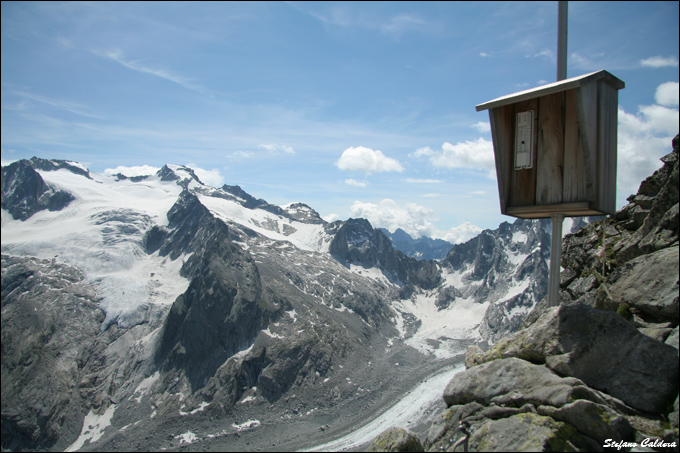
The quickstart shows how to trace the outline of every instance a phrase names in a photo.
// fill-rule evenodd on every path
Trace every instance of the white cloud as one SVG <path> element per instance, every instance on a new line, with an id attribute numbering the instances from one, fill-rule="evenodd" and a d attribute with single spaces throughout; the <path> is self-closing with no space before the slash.
<path id="1" fill-rule="evenodd" d="M 193 164 L 187 164 L 186 166 L 193 169 L 196 176 L 205 184 L 214 187 L 221 187 L 224 183 L 224 178 L 217 169 L 210 170 L 206 170 L 202 168 L 198 167 Z"/>
<path id="2" fill-rule="evenodd" d="M 480 55 L 482 57 L 489 57 L 490 55 L 488 53 L 484 52 L 480 52 L 479 56 Z"/>
<path id="3" fill-rule="evenodd" d="M 454 145 L 448 142 L 443 143 L 441 150 L 435 151 L 428 147 L 421 148 L 412 155 L 415 157 L 420 157 L 425 156 L 429 157 L 431 164 L 436 167 L 450 169 L 464 169 L 483 170 L 491 172 L 490 176 L 495 178 L 495 163 L 493 151 L 493 142 L 480 137 L 476 140 L 472 141 L 460 142 Z"/>
<path id="4" fill-rule="evenodd" d="M 407 183 L 426 184 L 434 184 L 443 183 L 443 181 L 438 179 L 423 179 L 407 178 L 406 181 Z"/>
<path id="5" fill-rule="evenodd" d="M 658 86 L 655 95 L 655 99 L 657 103 L 663 106 L 670 107 L 677 106 L 679 105 L 680 91 L 680 84 L 677 82 L 667 82 Z"/>
<path id="6" fill-rule="evenodd" d="M 295 152 L 293 148 L 289 146 L 285 145 L 273 144 L 262 144 L 258 146 L 258 148 L 267 150 L 271 152 L 272 153 L 277 153 L 282 152 L 288 154 L 295 154 Z"/>
<path id="7" fill-rule="evenodd" d="M 383 199 L 379 204 L 369 203 L 364 203 L 356 200 L 350 210 L 351 217 L 367 219 L 375 227 L 380 227 L 385 228 L 393 232 L 399 227 L 414 237 L 431 236 L 437 230 L 431 221 L 436 220 L 434 210 L 413 203 L 399 204 L 391 199 Z"/>
<path id="8" fill-rule="evenodd" d="M 146 165 L 142 165 L 140 166 L 119 166 L 115 168 L 109 169 L 105 169 L 103 173 L 108 176 L 114 175 L 119 173 L 124 175 L 128 177 L 151 175 L 155 174 L 161 167 L 154 167 Z"/>
<path id="9" fill-rule="evenodd" d="M 254 157 L 254 153 L 249 151 L 237 150 L 230 154 L 228 157 L 235 159 L 248 159 Z"/>
<path id="10" fill-rule="evenodd" d="M 618 114 L 618 136 L 617 207 L 624 206 L 626 197 L 637 192 L 640 183 L 663 164 L 658 160 L 671 151 L 671 140 L 678 132 L 678 125 L 680 121 L 679 110 L 659 105 L 640 106 L 637 115 L 628 113 L 619 107 Z M 657 92 L 657 101 L 672 102 L 672 98 L 667 97 L 665 84 L 661 84 Z"/>
<path id="11" fill-rule="evenodd" d="M 22 98 L 32 100 L 59 109 L 67 111 L 74 114 L 90 118 L 103 119 L 103 117 L 87 111 L 87 108 L 80 104 L 65 100 L 53 99 L 47 97 L 34 94 L 23 91 L 15 91 L 11 93 Z"/>
<path id="12" fill-rule="evenodd" d="M 491 131 L 490 122 L 486 121 L 487 122 L 481 121 L 472 125 L 471 127 L 476 129 L 478 132 L 483 133 L 487 133 Z"/>
<path id="13" fill-rule="evenodd" d="M 415 238 L 426 236 L 432 238 L 440 238 L 453 243 L 458 243 L 470 239 L 481 232 L 480 228 L 469 223 L 447 230 L 440 230 L 432 223 L 437 220 L 434 210 L 414 203 L 398 203 L 391 199 L 384 199 L 378 204 L 355 201 L 350 210 L 351 217 L 358 217 L 367 219 L 375 228 L 385 228 L 392 232 L 400 228 Z"/>
<path id="14" fill-rule="evenodd" d="M 398 36 L 409 30 L 427 30 L 427 23 L 419 17 L 408 14 L 399 14 L 392 17 L 386 22 L 379 25 L 379 28 L 382 33 Z"/>
<path id="15" fill-rule="evenodd" d="M 646 67 L 658 68 L 665 67 L 678 67 L 679 65 L 678 59 L 675 57 L 670 57 L 666 58 L 661 56 L 654 56 L 656 57 L 651 57 L 640 61 L 641 66 Z"/>
<path id="16" fill-rule="evenodd" d="M 352 186 L 363 188 L 365 188 L 368 184 L 369 183 L 353 180 L 355 179 L 350 178 L 345 180 L 345 184 Z"/>
<path id="17" fill-rule="evenodd" d="M 327 215 L 322 217 L 325 221 L 330 223 L 336 221 L 334 220 L 338 220 L 339 216 L 337 214 L 333 213 Z"/>
<path id="18" fill-rule="evenodd" d="M 439 238 L 455 244 L 461 243 L 466 241 L 478 235 L 482 230 L 482 229 L 468 222 L 467 222 L 457 227 L 454 227 L 447 231 L 441 236 Z"/>
<path id="19" fill-rule="evenodd" d="M 94 51 L 95 54 L 112 60 L 132 70 L 156 76 L 177 84 L 187 89 L 202 93 L 206 90 L 201 86 L 193 83 L 191 79 L 178 75 L 166 70 L 151 68 L 135 60 L 131 60 L 125 59 L 123 52 L 119 49 L 106 52 Z"/>
<path id="20" fill-rule="evenodd" d="M 360 171 L 369 174 L 376 172 L 388 172 L 395 171 L 400 172 L 404 170 L 400 163 L 395 159 L 387 157 L 379 150 L 373 150 L 366 147 L 360 146 L 358 147 L 351 147 L 345 150 L 335 165 L 341 170 L 352 171 Z"/>

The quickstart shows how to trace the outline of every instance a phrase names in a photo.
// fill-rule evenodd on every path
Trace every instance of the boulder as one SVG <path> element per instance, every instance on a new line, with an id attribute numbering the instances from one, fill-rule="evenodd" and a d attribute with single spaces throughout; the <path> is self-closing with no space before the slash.
<path id="1" fill-rule="evenodd" d="M 405 429 L 392 427 L 388 429 L 375 438 L 368 448 L 365 450 L 368 452 L 423 452 L 424 449 L 418 437 L 413 433 Z"/>
<path id="2" fill-rule="evenodd" d="M 465 356 L 465 368 L 468 369 L 472 367 L 481 363 L 479 359 L 484 356 L 484 352 L 478 345 L 472 345 L 467 348 Z"/>
<path id="3" fill-rule="evenodd" d="M 636 308 L 649 317 L 661 321 L 669 321 L 677 323 L 679 315 L 678 288 L 678 271 L 679 249 L 675 245 L 650 254 L 644 255 L 632 260 L 617 268 L 607 280 L 608 289 L 614 304 L 626 303 L 631 307 Z"/>
<path id="4" fill-rule="evenodd" d="M 538 406 L 537 411 L 540 415 L 549 416 L 555 420 L 567 423 L 576 428 L 580 433 L 584 434 L 602 444 L 608 439 L 628 440 L 632 440 L 634 435 L 634 430 L 626 418 L 615 412 L 610 407 L 585 400 L 578 400 L 559 408 L 555 408 L 550 406 Z"/>
<path id="5" fill-rule="evenodd" d="M 584 385 L 579 379 L 560 377 L 544 366 L 536 365 L 517 358 L 506 358 L 492 361 L 469 369 L 454 376 L 445 389 L 443 396 L 446 406 L 461 405 L 476 402 L 485 406 L 493 404 L 518 408 L 528 404 L 560 407 L 579 399 L 586 399 L 596 403 L 607 404 L 606 397 Z"/>
<path id="6" fill-rule="evenodd" d="M 525 451 L 598 451 L 602 448 L 595 442 L 580 435 L 575 428 L 568 424 L 560 422 L 548 417 L 532 413 L 524 413 L 497 420 L 488 420 L 472 433 L 469 440 L 470 451 L 497 451 L 501 452 L 514 451 L 520 452 Z"/>
<path id="7" fill-rule="evenodd" d="M 486 353 L 479 361 L 488 361 L 498 358 L 517 357 L 536 363 L 542 363 L 560 375 L 578 378 L 590 387 L 606 393 L 637 409 L 648 412 L 665 412 L 677 395 L 679 367 L 677 357 L 677 349 L 640 333 L 633 324 L 613 312 L 603 311 L 578 304 L 578 305 L 554 307 L 545 311 L 533 325 L 504 339 Z"/>

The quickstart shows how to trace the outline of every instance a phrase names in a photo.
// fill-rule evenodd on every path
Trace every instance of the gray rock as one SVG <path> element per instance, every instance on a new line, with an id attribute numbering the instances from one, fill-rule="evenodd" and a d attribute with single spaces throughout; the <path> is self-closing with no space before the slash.
<path id="1" fill-rule="evenodd" d="M 638 309 L 654 319 L 677 322 L 679 314 L 678 293 L 678 264 L 679 256 L 678 247 L 670 247 L 637 258 L 616 269 L 608 279 L 609 290 L 615 303 L 626 303 L 630 306 Z"/>
<path id="2" fill-rule="evenodd" d="M 633 438 L 634 430 L 626 419 L 607 406 L 595 403 L 585 400 L 578 400 L 559 408 L 555 408 L 550 406 L 539 406 L 537 410 L 539 414 L 551 417 L 556 420 L 565 422 L 576 428 L 581 433 L 603 444 L 606 439 L 628 440 Z"/>
<path id="3" fill-rule="evenodd" d="M 368 452 L 423 452 L 424 449 L 420 441 L 416 435 L 405 429 L 392 427 L 388 429 L 375 438 L 371 444 L 366 450 Z"/>
<path id="4" fill-rule="evenodd" d="M 642 333 L 658 341 L 665 342 L 666 338 L 669 336 L 673 329 L 669 328 L 649 327 L 644 327 L 637 329 Z"/>
<path id="5" fill-rule="evenodd" d="M 530 327 L 504 339 L 485 354 L 484 361 L 507 357 L 517 357 L 537 363 L 544 363 L 560 375 L 576 377 L 589 386 L 609 394 L 635 408 L 650 412 L 663 412 L 678 392 L 678 369 L 677 350 L 640 333 L 632 324 L 613 312 L 597 310 L 581 305 L 555 307 L 549 309 Z"/>
<path id="6" fill-rule="evenodd" d="M 586 386 L 578 378 L 562 378 L 544 366 L 536 365 L 517 358 L 508 358 L 493 361 L 476 366 L 454 376 L 445 389 L 443 396 L 446 406 L 461 405 L 473 402 L 486 406 L 491 404 L 504 405 L 518 408 L 526 404 L 541 405 L 548 405 L 559 407 L 578 399 L 585 399 L 602 404 L 606 404 L 605 399 L 596 392 Z"/>
<path id="7" fill-rule="evenodd" d="M 483 363 L 478 360 L 484 355 L 484 351 L 478 346 L 476 345 L 472 345 L 467 348 L 465 356 L 465 368 L 468 369 L 472 367 L 481 363 Z"/>
<path id="8" fill-rule="evenodd" d="M 680 340 L 680 336 L 679 327 L 675 327 L 668 337 L 666 338 L 665 343 L 675 348 L 676 350 L 680 349 L 680 344 L 679 346 Z"/>
<path id="9" fill-rule="evenodd" d="M 531 413 L 524 413 L 501 419 L 487 421 L 471 434 L 469 442 L 471 451 L 499 451 L 503 452 L 512 451 L 597 451 L 602 449 L 598 444 L 583 437 L 570 425 L 547 417 Z"/>

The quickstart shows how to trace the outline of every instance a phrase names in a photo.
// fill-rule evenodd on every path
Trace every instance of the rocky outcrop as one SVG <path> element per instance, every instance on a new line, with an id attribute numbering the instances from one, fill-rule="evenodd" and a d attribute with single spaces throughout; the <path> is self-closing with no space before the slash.
<path id="1" fill-rule="evenodd" d="M 53 188 L 46 184 L 38 172 L 33 168 L 43 160 L 34 161 L 36 157 L 31 161 L 22 160 L 14 162 L 8 166 L 2 167 L 2 180 L 1 184 L 2 198 L 2 208 L 7 210 L 15 220 L 26 220 L 37 212 L 47 209 L 51 211 L 59 211 L 68 205 L 74 198 L 72 194 L 66 191 Z M 60 167 L 49 167 L 55 170 Z"/>
<path id="2" fill-rule="evenodd" d="M 392 282 L 408 290 L 417 286 L 423 289 L 434 289 L 440 282 L 440 273 L 436 263 L 432 261 L 420 261 L 406 256 L 402 253 L 394 249 L 390 240 L 382 231 L 373 228 L 366 219 L 348 219 L 337 230 L 329 248 L 331 255 L 341 263 L 347 266 L 356 265 L 366 268 L 372 268 L 377 267 Z"/>
<path id="3" fill-rule="evenodd" d="M 79 432 L 84 413 L 82 407 L 90 389 L 81 383 L 91 364 L 90 358 L 95 355 L 100 324 L 105 318 L 96 301 L 95 289 L 84 281 L 82 273 L 72 267 L 47 260 L 13 257 L 2 255 L 2 451 L 35 449 L 46 450 L 54 446 L 60 439 Z"/>
<path id="4" fill-rule="evenodd" d="M 442 263 L 453 271 L 464 273 L 465 288 L 460 288 L 462 297 L 470 297 L 478 303 L 491 302 L 485 314 L 480 327 L 482 337 L 493 342 L 517 329 L 527 314 L 546 294 L 549 271 L 548 266 L 550 239 L 547 221 L 519 219 L 512 224 L 505 222 L 495 230 L 485 230 L 474 238 L 453 248 Z"/>
<path id="5" fill-rule="evenodd" d="M 377 437 L 365 451 L 370 452 L 423 452 L 424 450 L 417 436 L 411 432 L 407 430 L 399 428 L 390 428 Z"/>
<path id="6" fill-rule="evenodd" d="M 677 451 L 678 445 L 678 178 L 678 140 L 673 140 L 674 151 L 662 159 L 664 166 L 641 184 L 638 194 L 629 198 L 630 204 L 610 218 L 595 222 L 564 239 L 560 306 L 547 309 L 545 298 L 525 320 L 519 331 L 503 339 L 485 353 L 478 347 L 468 347 L 465 361 L 467 369 L 453 378 L 444 391 L 443 398 L 449 408 L 433 422 L 425 446 L 430 451 L 450 451 L 460 433 L 459 424 L 464 421 L 472 428 L 467 442 L 471 451 L 598 451 L 617 445 L 637 446 L 646 444 Z"/>
<path id="7" fill-rule="evenodd" d="M 555 307 L 548 310 L 531 326 L 504 339 L 476 361 L 482 363 L 499 358 L 516 357 L 538 364 L 543 364 L 558 375 L 576 377 L 592 388 L 597 389 L 619 399 L 630 406 L 643 412 L 660 413 L 667 409 L 677 396 L 679 372 L 677 359 L 678 351 L 674 348 L 639 332 L 633 324 L 614 312 L 598 310 L 579 304 L 579 305 Z"/>
<path id="8" fill-rule="evenodd" d="M 629 204 L 609 218 L 591 224 L 575 233 L 565 237 L 562 247 L 561 303 L 577 302 L 609 309 L 618 304 L 631 302 L 620 292 L 624 281 L 631 282 L 639 277 L 642 262 L 647 262 L 651 267 L 647 271 L 648 277 L 659 272 L 660 285 L 666 288 L 664 294 L 671 292 L 675 283 L 675 303 L 677 307 L 677 271 L 677 258 L 675 268 L 667 266 L 673 259 L 664 261 L 663 255 L 650 255 L 655 252 L 674 247 L 677 251 L 679 222 L 678 205 L 678 135 L 673 141 L 674 151 L 660 159 L 665 164 L 651 176 L 641 183 L 638 193 L 628 198 Z M 653 279 L 646 278 L 648 291 L 638 293 L 658 294 Z M 613 284 L 618 286 L 617 294 L 607 294 Z M 641 260 L 624 267 L 627 262 L 643 256 Z M 655 317 L 648 313 L 651 321 Z M 651 264 L 655 259 L 658 265 Z"/>
<path id="9" fill-rule="evenodd" d="M 168 213 L 169 229 L 168 237 L 159 249 L 159 253 L 176 259 L 182 253 L 192 254 L 182 267 L 182 274 L 192 279 L 188 289 L 174 302 L 163 327 L 160 346 L 157 353 L 157 360 L 166 369 L 181 369 L 195 391 L 205 385 L 209 377 L 213 376 L 218 367 L 238 351 L 249 346 L 261 328 L 262 312 L 259 302 L 261 293 L 261 283 L 257 267 L 248 253 L 231 242 L 228 227 L 212 216 L 195 195 L 185 191 Z M 210 247 L 200 246 L 210 242 Z"/>

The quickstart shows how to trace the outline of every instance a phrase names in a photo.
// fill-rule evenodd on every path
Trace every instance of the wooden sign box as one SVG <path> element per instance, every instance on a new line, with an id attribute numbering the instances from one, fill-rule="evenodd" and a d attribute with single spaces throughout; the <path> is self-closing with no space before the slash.
<path id="1" fill-rule="evenodd" d="M 476 111 L 489 110 L 502 214 L 524 218 L 542 218 L 557 214 L 568 216 L 614 214 L 616 207 L 617 127 L 618 90 L 625 88 L 625 83 L 604 70 L 502 97 L 477 106 Z"/>

